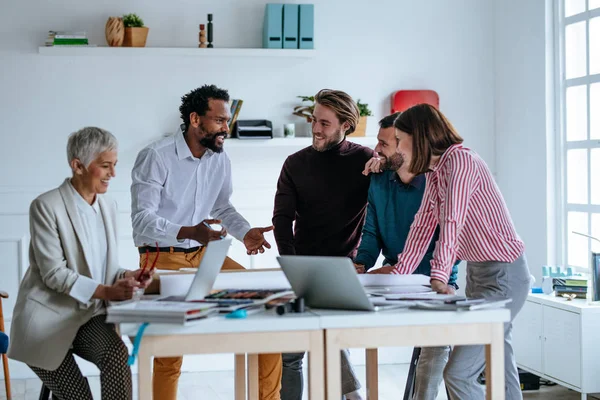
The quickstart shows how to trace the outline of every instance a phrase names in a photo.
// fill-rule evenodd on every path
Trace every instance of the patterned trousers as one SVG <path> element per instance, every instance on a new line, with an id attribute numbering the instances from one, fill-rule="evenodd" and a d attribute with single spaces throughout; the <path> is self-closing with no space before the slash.
<path id="1" fill-rule="evenodd" d="M 130 368 L 127 364 L 128 354 L 127 348 L 116 331 L 114 325 L 105 323 L 106 315 L 100 315 L 92 318 L 79 329 L 72 346 L 62 363 L 56 370 L 50 371 L 32 366 L 29 366 L 59 400 L 93 400 L 92 394 L 87 381 L 83 376 L 74 358 L 73 353 L 95 365 L 100 369 L 101 395 L 101 400 L 132 400 L 132 378 Z"/>

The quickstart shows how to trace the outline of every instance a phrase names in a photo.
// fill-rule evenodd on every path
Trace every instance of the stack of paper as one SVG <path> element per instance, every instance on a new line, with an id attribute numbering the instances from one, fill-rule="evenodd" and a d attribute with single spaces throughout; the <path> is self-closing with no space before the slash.
<path id="1" fill-rule="evenodd" d="M 151 323 L 161 323 L 184 324 L 199 319 L 204 318 L 216 312 L 215 304 L 186 302 L 163 302 L 148 300 L 141 300 L 133 302 L 127 302 L 123 304 L 117 304 L 109 306 L 107 310 L 107 322 L 114 323 L 146 322 Z"/>
<path id="2" fill-rule="evenodd" d="M 402 286 L 423 286 L 430 287 L 430 277 L 419 274 L 404 275 L 386 274 L 359 274 L 358 277 L 364 287 L 379 287 Z"/>

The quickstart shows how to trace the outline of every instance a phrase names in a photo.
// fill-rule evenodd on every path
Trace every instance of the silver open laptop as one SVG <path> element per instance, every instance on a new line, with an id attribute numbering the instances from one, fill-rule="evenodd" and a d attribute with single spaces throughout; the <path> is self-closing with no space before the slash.
<path id="1" fill-rule="evenodd" d="M 353 310 L 376 311 L 407 307 L 407 305 L 400 304 L 378 305 L 373 303 L 368 296 L 358 278 L 353 262 L 349 258 L 343 257 L 308 256 L 279 256 L 277 259 L 293 290 L 297 297 L 303 297 L 307 306 L 315 308 Z M 382 301 L 380 297 L 374 301 Z"/>
<path id="2" fill-rule="evenodd" d="M 164 301 L 194 301 L 204 299 L 211 291 L 227 255 L 232 239 L 230 238 L 225 238 L 220 240 L 210 241 L 206 246 L 202 259 L 186 296 L 171 296 L 158 299 Z"/>

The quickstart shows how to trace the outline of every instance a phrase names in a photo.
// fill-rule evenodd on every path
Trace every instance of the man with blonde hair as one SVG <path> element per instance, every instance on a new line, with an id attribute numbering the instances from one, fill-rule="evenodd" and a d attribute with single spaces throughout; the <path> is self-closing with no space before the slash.
<path id="1" fill-rule="evenodd" d="M 370 179 L 361 174 L 365 164 L 375 153 L 371 149 L 346 140 L 346 136 L 354 131 L 359 120 L 359 111 L 355 102 L 349 95 L 341 91 L 325 89 L 315 95 L 315 107 L 312 117 L 312 145 L 289 156 L 284 163 L 277 186 L 273 220 L 275 237 L 280 255 L 344 256 L 353 257 L 358 246 L 364 220 Z M 302 396 L 302 360 L 305 353 L 283 354 L 283 370 L 281 400 L 300 400 Z M 345 351 L 342 356 L 342 390 L 348 400 L 360 399 L 358 392 L 360 385 L 348 360 L 348 355 Z"/>

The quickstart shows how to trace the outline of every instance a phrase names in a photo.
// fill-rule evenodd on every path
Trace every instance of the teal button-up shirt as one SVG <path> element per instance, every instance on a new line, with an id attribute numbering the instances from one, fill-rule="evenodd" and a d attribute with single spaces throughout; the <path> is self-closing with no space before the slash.
<path id="1" fill-rule="evenodd" d="M 425 175 L 416 176 L 408 185 L 401 182 L 395 171 L 386 171 L 380 174 L 372 175 L 369 189 L 366 219 L 362 232 L 362 237 L 354 263 L 363 264 L 367 270 L 373 267 L 381 252 L 385 259 L 383 264 L 396 265 L 398 258 L 398 254 L 402 252 L 412 223 L 416 214 L 420 207 L 425 188 Z M 414 273 L 419 274 L 430 275 L 431 269 L 430 263 L 439 233 L 438 227 L 423 259 Z M 456 284 L 459 260 L 453 267 L 448 284 Z"/>

